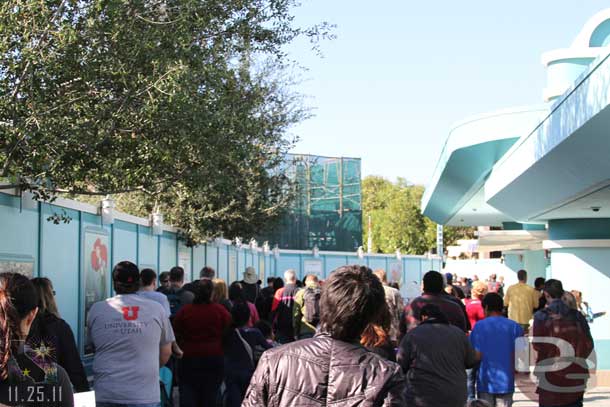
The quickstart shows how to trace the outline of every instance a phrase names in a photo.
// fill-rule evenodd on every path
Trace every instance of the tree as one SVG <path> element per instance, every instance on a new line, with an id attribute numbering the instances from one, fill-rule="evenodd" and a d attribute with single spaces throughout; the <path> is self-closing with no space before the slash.
<path id="1" fill-rule="evenodd" d="M 190 243 L 219 234 L 248 236 L 278 218 L 288 203 L 287 178 L 276 168 L 293 142 L 286 136 L 290 126 L 308 116 L 297 95 L 291 93 L 284 73 L 288 62 L 282 47 L 302 34 L 316 40 L 329 34 L 327 23 L 305 29 L 293 27 L 291 11 L 295 0 L 20 0 L 0 3 L 0 177 L 10 181 L 5 186 L 32 191 L 38 199 L 53 199 L 57 194 L 98 195 L 139 192 L 134 198 L 141 207 L 159 206 L 168 221 L 182 229 Z"/>
<path id="2" fill-rule="evenodd" d="M 362 187 L 363 217 L 365 221 L 371 216 L 373 244 L 372 251 L 380 253 L 394 253 L 397 249 L 406 254 L 422 254 L 436 248 L 436 224 L 421 213 L 421 200 L 424 190 L 422 186 L 409 184 L 405 179 L 399 178 L 395 184 L 381 177 L 370 176 L 363 180 Z M 472 235 L 472 228 L 461 228 L 445 227 L 444 242 L 445 246 L 454 244 L 456 240 Z M 368 242 L 368 230 L 364 230 L 364 241 Z"/>

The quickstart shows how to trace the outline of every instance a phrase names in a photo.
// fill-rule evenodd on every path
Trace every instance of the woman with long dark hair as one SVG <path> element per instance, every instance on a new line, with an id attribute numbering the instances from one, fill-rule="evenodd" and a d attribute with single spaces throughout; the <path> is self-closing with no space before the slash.
<path id="1" fill-rule="evenodd" d="M 38 296 L 34 286 L 27 277 L 19 274 L 9 273 L 1 273 L 0 278 L 0 405 L 20 405 L 37 403 L 47 406 L 73 406 L 73 392 L 68 376 L 64 369 L 53 362 L 47 348 L 40 347 L 36 349 L 32 349 L 25 345 L 26 339 L 38 311 Z"/>
<path id="2" fill-rule="evenodd" d="M 31 279 L 38 296 L 38 313 L 34 321 L 28 337 L 28 342 L 35 347 L 43 346 L 50 347 L 58 364 L 65 369 L 76 392 L 84 392 L 89 391 L 89 385 L 79 353 L 77 349 L 76 342 L 72 331 L 69 325 L 60 317 L 54 297 L 54 291 L 52 283 L 48 278 L 43 277 Z"/>

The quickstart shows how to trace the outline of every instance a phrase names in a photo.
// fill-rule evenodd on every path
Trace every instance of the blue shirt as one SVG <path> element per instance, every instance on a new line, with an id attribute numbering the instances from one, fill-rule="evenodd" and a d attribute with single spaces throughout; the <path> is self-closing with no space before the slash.
<path id="1" fill-rule="evenodd" d="M 505 317 L 494 316 L 478 321 L 470 336 L 470 340 L 473 347 L 482 354 L 482 358 L 478 373 L 477 388 L 479 392 L 495 394 L 514 393 L 515 349 L 515 340 L 523 335 L 523 331 L 520 325 Z"/>
<path id="2" fill-rule="evenodd" d="M 137 294 L 147 299 L 157 302 L 161 304 L 168 319 L 170 315 L 170 308 L 168 300 L 166 295 L 162 294 L 161 292 L 153 291 L 138 291 Z"/>

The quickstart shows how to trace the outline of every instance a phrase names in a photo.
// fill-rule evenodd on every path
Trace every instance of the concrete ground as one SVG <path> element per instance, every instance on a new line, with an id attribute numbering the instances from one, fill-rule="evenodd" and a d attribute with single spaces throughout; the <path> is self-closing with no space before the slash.
<path id="1" fill-rule="evenodd" d="M 584 404 L 585 407 L 610 407 L 610 387 L 598 387 L 590 390 L 585 393 Z M 519 391 L 515 393 L 513 407 L 538 407 L 537 401 L 533 401 L 526 396 L 523 392 Z"/>

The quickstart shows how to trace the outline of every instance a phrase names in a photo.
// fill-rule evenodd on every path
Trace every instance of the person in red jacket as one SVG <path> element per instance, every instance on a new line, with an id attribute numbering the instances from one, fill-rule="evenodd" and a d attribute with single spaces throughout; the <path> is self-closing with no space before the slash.
<path id="1" fill-rule="evenodd" d="M 203 279 L 195 287 L 195 297 L 192 304 L 184 305 L 172 320 L 177 341 L 184 354 L 178 369 L 180 400 L 180 407 L 193 406 L 214 406 L 224 376 L 224 361 L 223 338 L 231 324 L 231 317 L 228 311 L 221 304 L 210 302 L 213 289 L 213 282 L 208 279 Z"/>
<path id="2" fill-rule="evenodd" d="M 537 353 L 536 368 L 534 372 L 538 377 L 539 381 L 537 391 L 539 398 L 539 406 L 544 407 L 550 406 L 559 407 L 581 407 L 589 373 L 586 361 L 591 357 L 594 346 L 588 323 L 580 312 L 567 306 L 562 300 L 564 292 L 561 280 L 549 279 L 544 286 L 544 295 L 547 300 L 547 306 L 534 314 L 533 333 L 533 346 Z M 561 358 L 562 363 L 557 363 L 557 358 Z M 571 349 L 564 349 L 567 345 Z"/>

